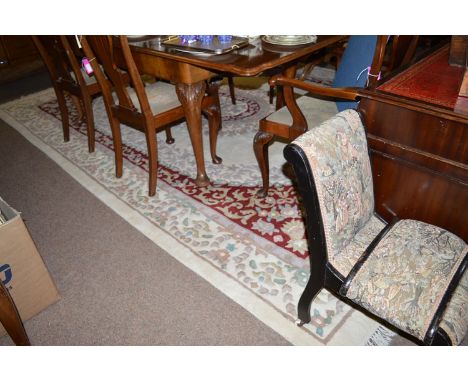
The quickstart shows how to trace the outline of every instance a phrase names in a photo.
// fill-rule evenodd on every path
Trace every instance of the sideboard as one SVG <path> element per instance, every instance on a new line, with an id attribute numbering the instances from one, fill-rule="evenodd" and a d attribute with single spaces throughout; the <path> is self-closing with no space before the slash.
<path id="1" fill-rule="evenodd" d="M 374 90 L 363 90 L 360 95 L 361 99 L 358 109 L 366 126 L 370 153 L 372 162 L 377 211 L 386 219 L 391 220 L 393 216 L 418 219 L 448 229 L 468 242 L 468 98 L 458 97 L 458 91 L 465 68 L 449 65 L 449 46 L 447 45 L 389 80 Z"/>

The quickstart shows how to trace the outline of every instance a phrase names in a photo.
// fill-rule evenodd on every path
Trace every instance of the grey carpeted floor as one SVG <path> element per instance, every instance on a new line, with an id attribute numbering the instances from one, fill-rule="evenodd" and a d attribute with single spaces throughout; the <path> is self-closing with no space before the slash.
<path id="1" fill-rule="evenodd" d="M 24 324 L 33 345 L 289 345 L 287 341 L 201 278 L 174 259 L 128 224 L 81 186 L 46 156 L 0 119 L 0 196 L 21 213 L 33 238 L 60 292 L 61 300 Z M 49 86 L 48 78 L 41 73 L 25 80 L 0 86 L 0 103 Z M 6 336 L 0 339 L 0 345 L 11 345 L 11 340 Z"/>

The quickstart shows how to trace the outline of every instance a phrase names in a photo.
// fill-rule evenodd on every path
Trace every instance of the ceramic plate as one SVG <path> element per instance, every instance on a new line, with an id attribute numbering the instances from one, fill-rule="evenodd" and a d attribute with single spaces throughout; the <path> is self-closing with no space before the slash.
<path id="1" fill-rule="evenodd" d="M 293 46 L 313 43 L 317 41 L 317 36 L 313 35 L 266 35 L 262 37 L 262 40 L 268 43 L 273 44 L 280 45 Z"/>

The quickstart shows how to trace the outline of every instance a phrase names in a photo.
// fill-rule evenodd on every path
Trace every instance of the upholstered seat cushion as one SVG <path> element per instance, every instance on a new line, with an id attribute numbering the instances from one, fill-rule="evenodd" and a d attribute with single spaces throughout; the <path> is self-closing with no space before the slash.
<path id="1" fill-rule="evenodd" d="M 366 309 L 419 339 L 424 340 L 433 318 L 454 276 L 465 258 L 468 247 L 462 239 L 443 229 L 423 222 L 412 220 L 401 220 L 390 229 L 367 258 L 353 269 L 341 291 L 345 296 Z M 458 285 L 455 292 L 443 315 L 443 322 L 442 326 L 455 345 L 464 339 L 468 325 L 468 311 L 467 274 Z"/>
<path id="2" fill-rule="evenodd" d="M 161 81 L 157 81 L 156 83 L 150 84 L 146 84 L 145 90 L 147 94 L 148 98 L 153 114 L 158 114 L 177 107 L 181 106 L 175 90 L 175 86 Z M 134 94 L 135 99 L 136 101 L 136 94 Z"/>
<path id="3" fill-rule="evenodd" d="M 146 84 L 145 89 L 151 109 L 154 114 L 159 114 L 177 107 L 181 106 L 176 93 L 174 85 L 169 84 L 161 81 L 157 81 L 156 83 L 150 84 Z M 131 99 L 134 105 L 140 110 L 140 105 L 136 93 L 132 88 L 128 87 L 127 89 L 129 93 Z M 117 96 L 113 91 L 114 101 L 117 102 Z"/>
<path id="4" fill-rule="evenodd" d="M 299 107 L 303 113 L 310 128 L 317 126 L 338 113 L 336 102 L 324 100 L 315 97 L 303 96 L 296 100 Z M 284 106 L 266 118 L 266 120 L 291 126 L 293 121 L 290 113 L 286 106 Z"/>

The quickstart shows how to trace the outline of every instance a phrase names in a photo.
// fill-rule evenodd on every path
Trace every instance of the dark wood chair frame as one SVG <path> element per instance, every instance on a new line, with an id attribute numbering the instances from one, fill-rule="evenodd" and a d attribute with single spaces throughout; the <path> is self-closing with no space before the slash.
<path id="1" fill-rule="evenodd" d="M 69 122 L 69 112 L 66 103 L 65 94 L 69 93 L 78 110 L 80 120 L 85 117 L 87 126 L 88 146 L 89 152 L 94 152 L 95 148 L 95 138 L 94 119 L 92 105 L 92 98 L 102 92 L 98 82 L 86 84 L 76 53 L 76 47 L 73 47 L 71 43 L 66 36 L 32 36 L 34 42 L 48 70 L 58 102 L 61 115 L 64 139 L 67 143 L 70 139 Z M 73 72 L 75 79 L 71 76 L 70 72 Z"/>
<path id="2" fill-rule="evenodd" d="M 356 100 L 358 95 L 359 88 L 335 88 L 319 86 L 314 84 L 293 78 L 295 73 L 285 76 L 273 76 L 270 80 L 270 86 L 281 86 L 284 101 L 292 117 L 293 122 L 291 126 L 267 120 L 268 117 L 263 118 L 259 123 L 259 130 L 256 134 L 253 141 L 253 148 L 261 172 L 262 180 L 262 187 L 257 193 L 257 197 L 267 197 L 269 186 L 269 169 L 268 146 L 275 137 L 284 139 L 290 142 L 308 130 L 306 119 L 297 104 L 293 88 L 303 89 L 313 95 L 332 99 L 351 100 Z M 376 49 L 371 67 L 369 78 L 368 87 L 373 88 L 377 85 L 379 72 L 384 58 L 387 40 L 387 36 L 379 36 L 377 40 Z M 295 71 L 295 68 L 290 68 L 289 71 Z"/>
<path id="3" fill-rule="evenodd" d="M 157 149 L 156 132 L 162 129 L 166 130 L 168 144 L 174 141 L 168 130 L 170 125 L 185 118 L 185 112 L 181 105 L 164 112 L 154 115 L 151 109 L 142 79 L 134 60 L 126 36 L 115 37 L 111 36 L 82 36 L 81 42 L 85 53 L 90 61 L 97 79 L 102 88 L 103 96 L 112 131 L 115 155 L 116 169 L 116 176 L 121 178 L 123 169 L 123 156 L 120 124 L 123 123 L 145 133 L 147 144 L 149 163 L 149 195 L 153 196 L 156 192 L 157 174 Z M 210 86 L 208 92 L 202 100 L 201 111 L 207 116 L 209 124 L 210 146 L 212 161 L 217 164 L 221 163 L 221 158 L 216 155 L 216 144 L 221 118 L 218 98 L 216 93 Z M 124 70 L 128 73 L 131 85 L 135 91 L 140 105 L 140 111 L 135 107 L 128 93 L 127 88 L 123 80 Z M 120 66 L 115 57 L 114 47 L 118 43 L 125 62 L 125 67 Z M 111 87 L 106 81 L 105 75 L 114 88 L 118 97 L 119 102 L 115 103 L 111 94 Z M 106 75 L 102 71 L 97 61 L 103 66 Z"/>
<path id="4" fill-rule="evenodd" d="M 20 315 L 14 302 L 9 292 L 0 279 L 0 322 L 8 334 L 16 345 L 30 345 L 30 341 L 24 328 Z"/>
<path id="5" fill-rule="evenodd" d="M 348 304 L 370 316 L 377 321 L 419 344 L 430 345 L 451 345 L 451 341 L 445 331 L 439 325 L 445 308 L 454 290 L 468 265 L 468 256 L 465 255 L 463 263 L 458 270 L 447 290 L 432 321 L 426 337 L 423 342 L 401 331 L 386 321 L 363 308 L 340 294 L 347 286 L 345 284 L 346 278 L 338 272 L 328 260 L 326 240 L 318 196 L 316 190 L 313 175 L 308 160 L 300 147 L 290 143 L 284 148 L 284 156 L 294 169 L 298 192 L 302 199 L 302 204 L 305 210 L 306 230 L 308 244 L 310 267 L 310 274 L 308 282 L 300 298 L 298 305 L 298 319 L 297 324 L 300 326 L 311 321 L 310 308 L 315 296 L 324 288 Z M 386 224 L 383 229 L 370 244 L 359 260 L 365 259 L 377 245 L 384 235 L 396 222 L 396 217 L 392 222 L 388 223 L 375 212 L 376 217 Z"/>

